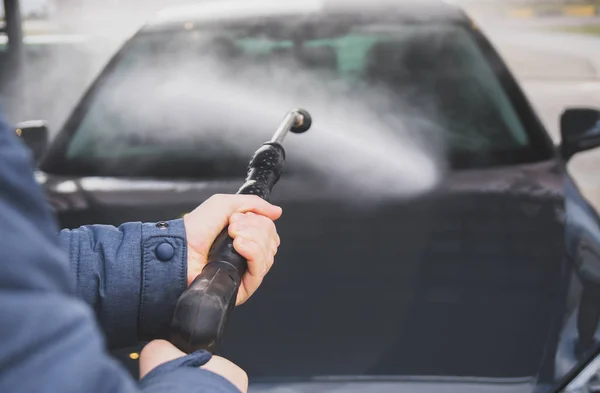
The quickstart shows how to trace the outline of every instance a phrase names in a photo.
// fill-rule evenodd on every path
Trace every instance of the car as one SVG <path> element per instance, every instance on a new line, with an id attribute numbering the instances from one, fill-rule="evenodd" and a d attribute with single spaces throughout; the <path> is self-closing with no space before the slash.
<path id="1" fill-rule="evenodd" d="M 475 23 L 460 8 L 445 2 L 346 2 L 322 0 L 277 2 L 267 0 L 200 4 L 166 10 L 126 42 L 87 91 L 56 137 L 46 148 L 47 125 L 30 121 L 16 130 L 33 147 L 39 162 L 36 177 L 44 188 L 63 227 L 143 221 L 153 222 L 182 216 L 215 193 L 234 193 L 241 184 L 251 152 L 270 136 L 288 106 L 295 103 L 313 112 L 314 131 L 287 139 L 288 164 L 271 200 L 285 209 L 277 228 L 283 241 L 275 266 L 256 296 L 232 314 L 221 353 L 249 372 L 252 391 L 324 392 L 338 390 L 364 392 L 540 392 L 561 384 L 597 352 L 600 276 L 600 220 L 567 171 L 566 164 L 576 153 L 600 146 L 599 111 L 592 108 L 568 108 L 561 117 L 562 143 L 555 146 L 511 72 Z M 332 118 L 345 126 L 328 133 Z M 387 134 L 378 124 L 390 120 Z M 356 152 L 370 151 L 367 160 Z"/>

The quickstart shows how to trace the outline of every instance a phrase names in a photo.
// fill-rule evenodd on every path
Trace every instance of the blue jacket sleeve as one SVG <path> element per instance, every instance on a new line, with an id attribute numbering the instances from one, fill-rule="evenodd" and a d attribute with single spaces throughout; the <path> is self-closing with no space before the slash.
<path id="1" fill-rule="evenodd" d="M 186 287 L 187 279 L 187 252 L 184 226 L 182 219 L 154 224 L 148 223 L 126 223 L 117 228 L 103 225 L 86 226 L 73 230 L 64 230 L 59 234 L 62 244 L 69 254 L 70 270 L 75 280 L 77 295 L 91 305 L 107 338 L 109 347 L 116 348 L 134 345 L 141 341 L 167 337 L 167 330 L 177 300 Z"/>
<path id="2" fill-rule="evenodd" d="M 56 237 L 56 225 L 48 210 L 41 190 L 33 179 L 30 156 L 0 117 L 0 224 L 0 358 L 0 392 L 23 393 L 27 392 L 96 393 L 104 392 L 119 393 L 150 392 L 154 393 L 179 392 L 219 392 L 236 393 L 235 387 L 223 379 L 197 367 L 211 355 L 205 353 L 193 354 L 158 367 L 138 384 L 105 351 L 105 344 L 91 309 L 77 297 L 74 283 L 70 275 L 68 260 Z M 150 288 L 155 277 L 150 274 L 143 287 Z M 145 239 L 143 226 L 140 225 L 141 239 Z M 153 316 L 144 310 L 141 315 Z"/>

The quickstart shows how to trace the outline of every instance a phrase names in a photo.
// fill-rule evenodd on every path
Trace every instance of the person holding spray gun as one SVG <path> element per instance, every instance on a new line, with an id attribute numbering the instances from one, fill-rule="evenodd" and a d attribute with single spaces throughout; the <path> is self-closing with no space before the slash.
<path id="1" fill-rule="evenodd" d="M 238 269 L 239 279 L 233 284 L 231 306 L 245 302 L 257 289 L 271 267 L 280 241 L 273 222 L 281 216 L 282 210 L 264 200 L 279 177 L 284 151 L 279 144 L 286 130 L 280 129 L 273 140 L 257 151 L 249 170 L 248 180 L 238 193 L 256 195 L 215 195 L 182 219 L 156 223 L 128 223 L 116 228 L 108 226 L 88 226 L 61 232 L 58 238 L 56 225 L 39 186 L 34 181 L 30 154 L 18 141 L 14 133 L 0 115 L 0 281 L 0 392 L 91 392 L 127 393 L 132 392 L 247 392 L 248 379 L 244 371 L 228 360 L 211 354 L 195 344 L 180 350 L 165 339 L 173 335 L 172 314 L 185 322 L 187 310 L 179 306 L 178 299 L 184 292 L 193 305 L 203 301 L 195 296 L 204 279 L 218 283 L 219 277 L 209 267 L 215 239 L 235 249 L 227 251 L 244 263 Z M 118 347 L 151 340 L 140 355 L 140 381 L 138 385 L 106 351 L 104 346 Z M 228 263 L 220 251 L 216 265 Z M 287 115 L 288 129 L 292 124 L 297 115 Z M 183 332 L 195 331 L 195 326 L 188 326 Z M 209 285 L 203 294 L 209 294 L 214 289 Z"/>

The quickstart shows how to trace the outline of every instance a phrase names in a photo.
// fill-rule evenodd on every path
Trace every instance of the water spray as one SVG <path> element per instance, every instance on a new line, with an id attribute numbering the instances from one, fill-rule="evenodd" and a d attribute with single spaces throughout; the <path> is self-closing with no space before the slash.
<path id="1" fill-rule="evenodd" d="M 235 305 L 238 291 L 243 276 L 247 270 L 247 261 L 234 249 L 233 240 L 229 235 L 227 226 L 215 240 L 209 252 L 207 265 L 180 298 L 177 304 L 171 326 L 171 342 L 186 354 L 203 349 L 215 353 L 218 349 L 227 320 Z M 299 133 L 305 132 L 312 126 L 312 118 L 306 110 L 296 109 L 287 114 L 271 140 L 265 143 L 256 151 L 249 164 L 246 181 L 236 194 L 255 195 L 268 201 L 271 191 L 281 175 L 285 158 L 285 153 L 282 143 L 288 132 Z"/>

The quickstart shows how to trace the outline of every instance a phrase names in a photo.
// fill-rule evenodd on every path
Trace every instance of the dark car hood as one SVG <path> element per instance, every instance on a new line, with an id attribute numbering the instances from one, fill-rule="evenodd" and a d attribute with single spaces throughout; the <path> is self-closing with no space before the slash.
<path id="1" fill-rule="evenodd" d="M 564 203 L 562 169 L 556 161 L 536 164 L 450 174 L 434 192 L 413 199 L 355 199 L 285 177 L 272 197 L 285 211 L 277 226 L 283 241 L 274 269 L 253 299 L 233 314 L 222 352 L 248 371 L 252 377 L 305 377 L 317 375 L 408 375 L 506 379 L 543 377 L 554 362 L 555 345 L 559 335 L 557 322 L 563 315 L 565 294 L 559 289 L 566 280 L 564 265 Z M 91 223 L 117 224 L 132 220 L 153 221 L 179 216 L 216 192 L 235 192 L 240 180 L 219 182 L 159 181 L 103 178 L 61 179 L 46 177 L 45 185 L 65 227 Z"/>

